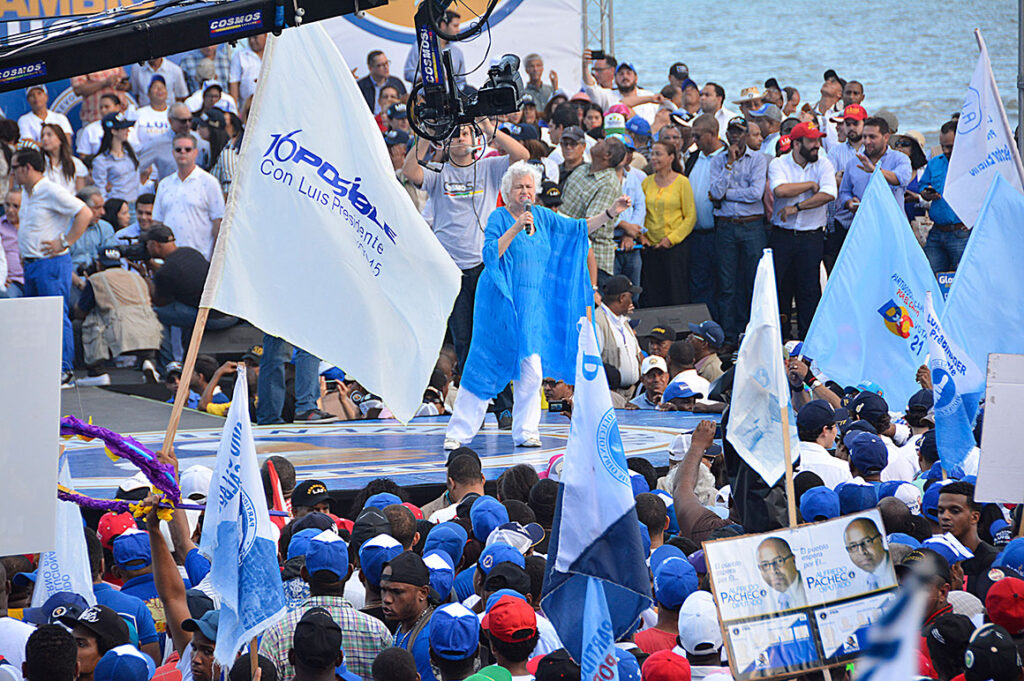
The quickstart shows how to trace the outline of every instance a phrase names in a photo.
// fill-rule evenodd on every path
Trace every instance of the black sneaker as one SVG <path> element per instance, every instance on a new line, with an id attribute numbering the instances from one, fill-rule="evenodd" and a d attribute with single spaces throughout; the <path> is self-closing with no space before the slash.
<path id="1" fill-rule="evenodd" d="M 497 420 L 499 430 L 511 430 L 513 421 L 510 410 L 503 410 L 498 416 Z"/>
<path id="2" fill-rule="evenodd" d="M 294 415 L 293 423 L 331 423 L 339 420 L 339 417 L 328 413 L 318 409 L 315 409 Z"/>

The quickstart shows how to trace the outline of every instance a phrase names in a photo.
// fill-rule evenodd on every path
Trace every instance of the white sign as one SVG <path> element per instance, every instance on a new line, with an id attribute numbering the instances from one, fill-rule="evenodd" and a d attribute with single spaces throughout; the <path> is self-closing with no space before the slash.
<path id="1" fill-rule="evenodd" d="M 980 459 L 975 497 L 978 502 L 1011 503 L 1024 502 L 1024 460 L 1019 454 L 1019 405 L 1024 402 L 1024 355 L 990 354 L 989 358 Z"/>
<path id="2" fill-rule="evenodd" d="M 3 368 L 0 372 L 0 450 L 3 454 L 3 474 L 0 478 L 0 555 L 43 552 L 55 548 L 57 463 L 59 450 L 60 382 L 63 303 L 59 297 L 0 299 L 0 356 L 3 360 Z"/>

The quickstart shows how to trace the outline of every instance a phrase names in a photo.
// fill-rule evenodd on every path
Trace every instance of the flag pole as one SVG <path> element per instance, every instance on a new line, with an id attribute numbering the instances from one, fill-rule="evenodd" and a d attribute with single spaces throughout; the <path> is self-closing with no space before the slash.
<path id="1" fill-rule="evenodd" d="M 169 422 L 160 452 L 172 451 L 174 438 L 179 424 L 183 409 L 187 401 L 191 378 L 194 372 L 196 359 L 210 309 L 209 307 L 200 307 L 197 314 L 180 379 L 175 397 Z M 176 457 L 174 457 L 176 467 Z"/>
<path id="2" fill-rule="evenodd" d="M 255 680 L 257 671 L 259 667 L 258 662 L 258 652 L 257 647 L 258 641 L 256 636 L 251 639 L 249 648 L 250 654 L 250 678 Z"/>
<path id="3" fill-rule="evenodd" d="M 995 98 L 1000 117 L 1008 138 L 1016 142 L 1018 136 L 1013 135 L 1013 129 L 1010 127 L 1003 103 L 1000 95 L 993 98 Z M 1008 145 L 1020 180 L 1022 185 L 1024 185 L 1024 165 L 1022 162 L 1020 152 L 1016 143 L 1012 143 Z M 976 28 L 974 32 L 980 49 L 987 54 L 987 48 L 979 29 Z M 998 88 L 990 63 L 989 65 L 988 74 L 992 88 L 994 93 L 998 94 Z"/>
<path id="4" fill-rule="evenodd" d="M 790 528 L 795 528 L 797 524 L 794 481 L 789 433 L 789 412 L 788 405 L 784 404 L 780 408 L 781 414 L 783 437 L 783 444 L 785 464 L 785 483 L 787 502 L 787 509 Z"/>

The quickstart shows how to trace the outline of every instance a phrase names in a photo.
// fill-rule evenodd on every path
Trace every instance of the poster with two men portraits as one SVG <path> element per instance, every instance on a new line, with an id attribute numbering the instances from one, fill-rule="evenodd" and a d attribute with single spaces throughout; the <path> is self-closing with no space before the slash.
<path id="1" fill-rule="evenodd" d="M 704 548 L 712 589 L 721 619 L 725 644 L 734 677 L 738 680 L 765 679 L 838 664 L 856 658 L 865 642 L 864 631 L 881 613 L 883 606 L 893 598 L 897 583 L 880 514 L 874 509 L 831 520 L 758 535 L 747 535 L 704 543 Z"/>

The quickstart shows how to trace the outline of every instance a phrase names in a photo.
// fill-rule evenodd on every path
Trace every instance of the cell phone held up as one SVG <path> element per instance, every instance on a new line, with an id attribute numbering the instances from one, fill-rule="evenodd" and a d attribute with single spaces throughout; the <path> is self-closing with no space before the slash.
<path id="1" fill-rule="evenodd" d="M 605 53 L 603 49 L 591 49 L 590 51 L 592 60 L 601 60 L 605 59 Z"/>

